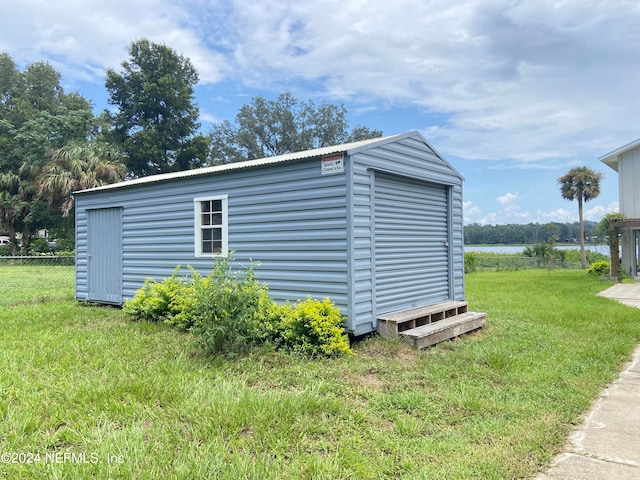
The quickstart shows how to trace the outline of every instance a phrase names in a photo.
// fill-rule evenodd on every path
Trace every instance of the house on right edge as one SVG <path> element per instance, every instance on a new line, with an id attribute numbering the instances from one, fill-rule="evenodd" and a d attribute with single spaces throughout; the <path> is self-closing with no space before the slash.
<path id="1" fill-rule="evenodd" d="M 619 225 L 621 233 L 622 269 L 631 276 L 636 277 L 640 275 L 640 138 L 600 157 L 600 160 L 618 173 L 619 193 L 619 211 L 626 218 Z"/>

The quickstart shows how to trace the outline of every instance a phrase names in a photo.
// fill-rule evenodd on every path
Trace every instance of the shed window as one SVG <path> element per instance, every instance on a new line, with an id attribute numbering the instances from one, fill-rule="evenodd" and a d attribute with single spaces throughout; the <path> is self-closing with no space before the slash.
<path id="1" fill-rule="evenodd" d="M 216 197 L 198 198 L 194 199 L 195 219 L 195 257 L 203 257 L 226 256 L 228 251 L 228 238 L 227 228 L 228 220 L 227 205 L 227 196 L 218 196 Z"/>

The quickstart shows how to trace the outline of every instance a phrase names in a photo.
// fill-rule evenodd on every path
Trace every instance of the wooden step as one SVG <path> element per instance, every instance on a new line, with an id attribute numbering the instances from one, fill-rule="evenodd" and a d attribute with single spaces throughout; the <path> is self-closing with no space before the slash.
<path id="1" fill-rule="evenodd" d="M 420 349 L 426 348 L 443 341 L 448 340 L 477 329 L 485 327 L 486 321 L 486 313 L 470 312 L 467 311 L 458 315 L 449 317 L 449 318 L 401 332 L 405 342 Z"/>
<path id="2" fill-rule="evenodd" d="M 377 321 L 379 334 L 386 338 L 397 338 L 401 332 L 425 325 L 467 312 L 468 308 L 468 303 L 463 301 L 447 301 L 441 303 L 418 307 L 382 315 L 378 316 Z"/>

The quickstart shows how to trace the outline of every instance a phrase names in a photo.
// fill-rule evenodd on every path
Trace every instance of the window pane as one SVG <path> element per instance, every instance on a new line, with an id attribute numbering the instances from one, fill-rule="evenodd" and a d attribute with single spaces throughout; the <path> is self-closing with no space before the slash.
<path id="1" fill-rule="evenodd" d="M 199 219 L 196 214 L 195 220 L 200 231 L 200 241 L 199 254 L 210 256 L 224 253 L 227 246 L 223 238 L 223 233 L 226 232 L 226 225 L 223 224 L 225 212 L 222 208 L 226 206 L 226 199 L 212 199 L 210 200 L 203 200 L 199 201 L 200 205 Z"/>

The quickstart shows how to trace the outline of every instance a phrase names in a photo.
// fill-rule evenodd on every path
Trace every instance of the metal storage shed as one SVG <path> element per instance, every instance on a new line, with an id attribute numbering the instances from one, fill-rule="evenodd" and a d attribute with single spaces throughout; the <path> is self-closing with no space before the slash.
<path id="1" fill-rule="evenodd" d="M 233 261 L 242 266 L 258 260 L 257 279 L 268 284 L 271 296 L 278 301 L 330 297 L 346 316 L 346 329 L 355 336 L 376 330 L 379 315 L 449 300 L 464 300 L 464 267 L 461 175 L 416 131 L 398 135 L 250 161 L 146 177 L 76 192 L 76 299 L 117 305 L 132 297 L 148 276 L 160 280 L 170 275 L 177 265 L 192 266 L 205 275 L 212 269 L 213 257 L 233 251 Z"/>

